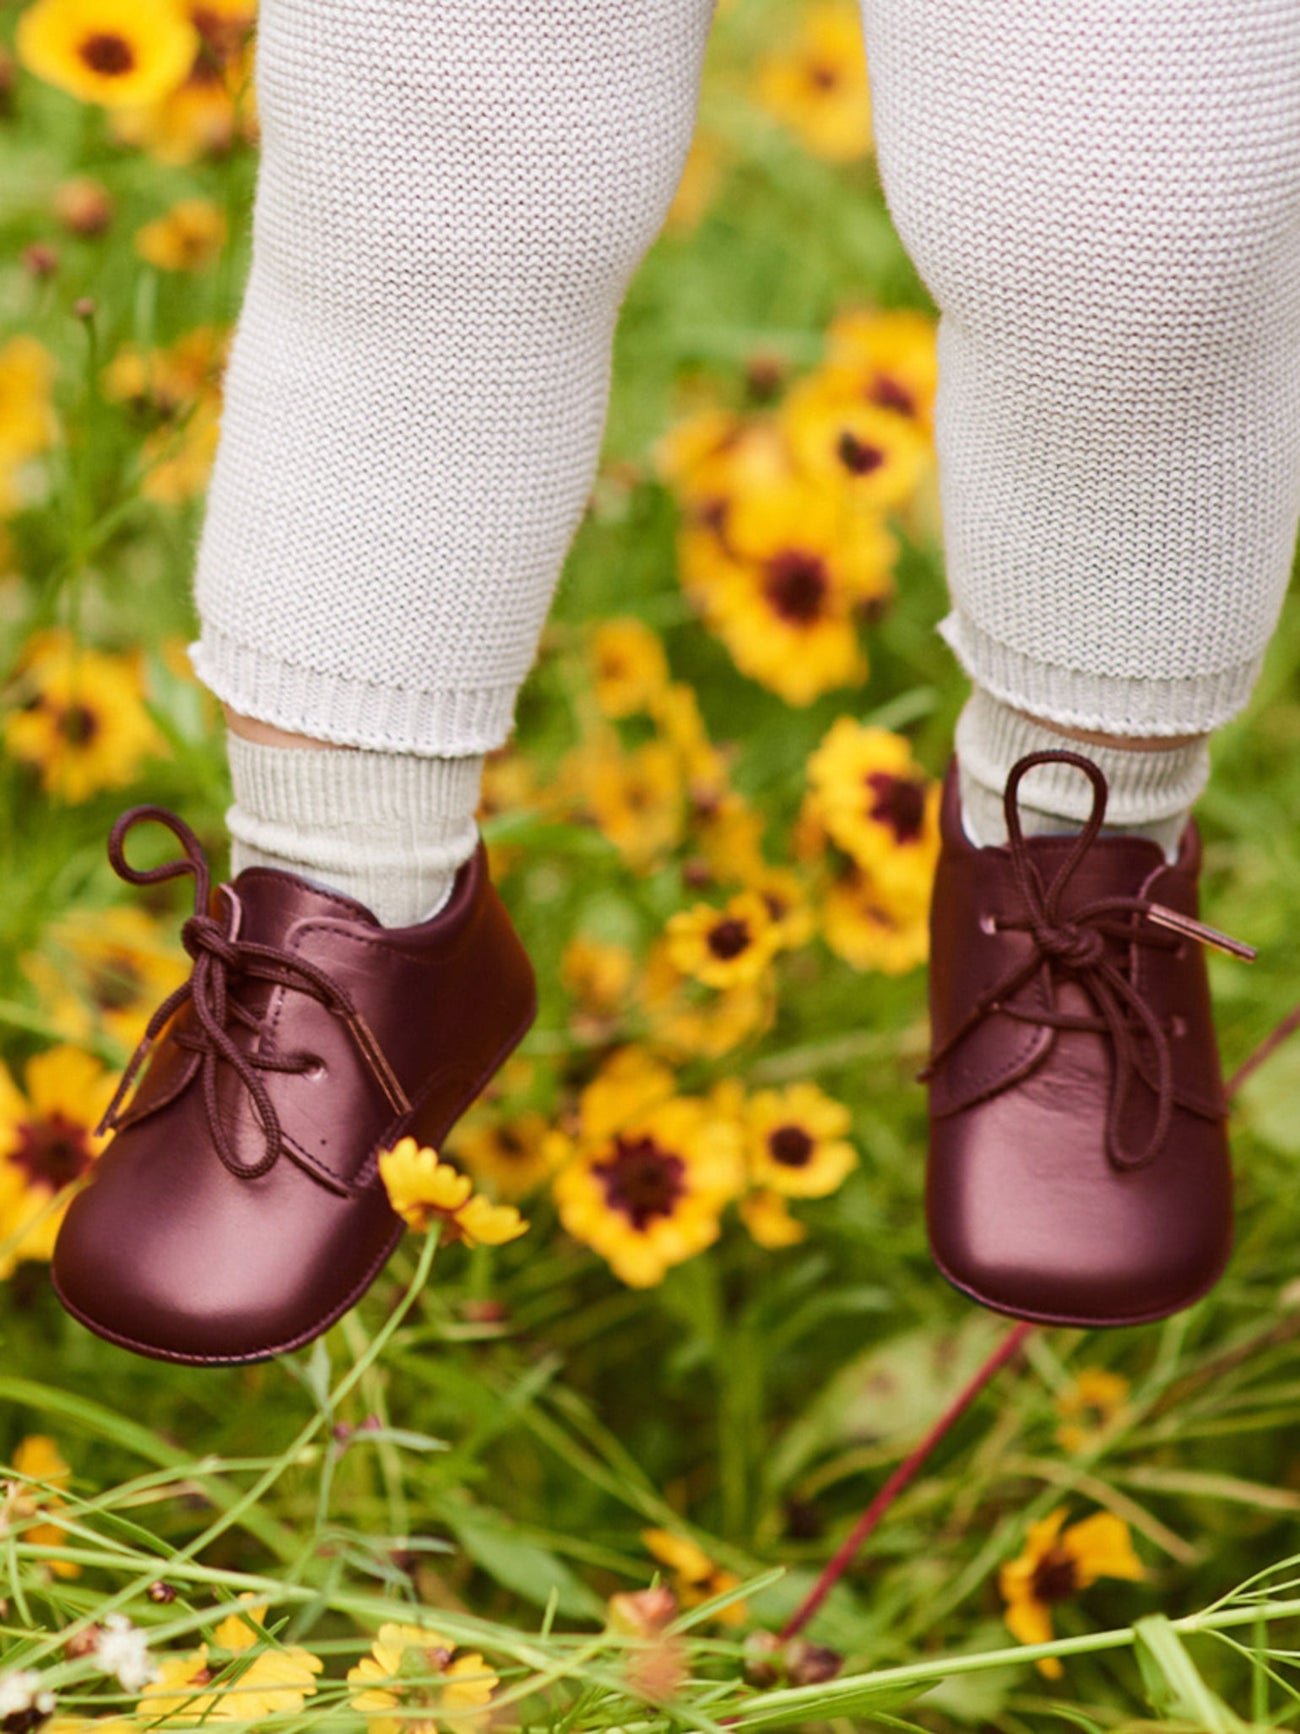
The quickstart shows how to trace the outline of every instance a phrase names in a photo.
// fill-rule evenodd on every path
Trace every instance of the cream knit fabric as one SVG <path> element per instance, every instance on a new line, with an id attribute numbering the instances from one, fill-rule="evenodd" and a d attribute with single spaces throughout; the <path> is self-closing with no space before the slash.
<path id="1" fill-rule="evenodd" d="M 882 177 L 898 231 L 942 310 L 937 437 L 952 613 L 942 630 L 972 678 L 1005 702 L 1054 721 L 1116 734 L 1169 735 L 1207 731 L 1244 705 L 1287 584 L 1300 508 L 1300 4 L 1283 0 L 862 0 Z"/>
<path id="2" fill-rule="evenodd" d="M 457 869 L 473 854 L 479 840 L 475 821 L 482 767 L 479 755 L 443 758 L 330 747 L 281 747 L 252 742 L 230 732 L 226 742 L 235 800 L 226 816 L 232 847 L 232 876 L 255 864 L 285 870 L 356 898 L 385 925 L 404 926 L 427 919 L 447 900 Z"/>
<path id="3" fill-rule="evenodd" d="M 710 0 L 263 0 L 258 73 L 265 142 L 252 273 L 229 374 L 224 429 L 200 558 L 198 673 L 236 709 L 289 730 L 387 752 L 458 756 L 501 742 L 594 468 L 604 411 L 611 332 L 625 285 L 662 218 L 687 148 Z M 1008 704 L 1072 725 L 1137 735 L 1207 731 L 1244 703 L 1285 585 L 1300 502 L 1300 4 L 1280 0 L 863 0 L 882 172 L 898 228 L 942 309 L 938 437 L 953 611 L 944 631 L 973 678 Z"/>
<path id="4" fill-rule="evenodd" d="M 228 373 L 223 432 L 199 559 L 197 596 L 203 631 L 193 656 L 199 676 L 239 713 L 333 742 L 416 754 L 471 755 L 503 742 L 564 555 L 588 496 L 604 420 L 612 332 L 623 291 L 670 205 L 689 143 L 712 0 L 262 0 L 257 72 L 264 152 L 255 210 L 253 267 Z"/>

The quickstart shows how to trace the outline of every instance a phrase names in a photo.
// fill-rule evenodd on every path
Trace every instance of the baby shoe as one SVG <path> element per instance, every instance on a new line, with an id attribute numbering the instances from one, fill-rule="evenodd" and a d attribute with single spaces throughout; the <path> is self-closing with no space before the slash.
<path id="1" fill-rule="evenodd" d="M 1101 834 L 1108 790 L 1102 770 L 1080 754 L 1064 751 L 1026 755 L 1011 769 L 1004 793 L 1008 843 L 980 849 L 963 832 L 955 765 L 943 790 L 941 852 L 932 900 L 930 986 L 933 1049 L 929 1065 L 930 1145 L 927 1173 L 927 1216 L 932 1253 L 947 1279 L 974 1300 L 1022 1319 L 1078 1326 L 1135 1324 L 1172 1314 L 1209 1291 L 1225 1267 L 1232 1241 L 1231 1181 L 1224 1094 L 1202 949 L 1207 943 L 1248 959 L 1254 952 L 1197 920 L 1201 848 L 1195 824 L 1188 823 L 1176 862 L 1143 836 Z M 1034 765 L 1055 760 L 1074 766 L 1093 783 L 1092 814 L 1078 835 L 1024 837 L 1016 804 L 1020 781 Z"/>
<path id="2" fill-rule="evenodd" d="M 424 924 L 386 929 L 360 903 L 276 869 L 254 866 L 212 891 L 203 850 L 187 825 L 161 807 L 140 807 L 121 816 L 110 838 L 109 855 L 119 875 L 138 885 L 192 874 L 196 908 L 181 932 L 193 965 L 190 977 L 155 1012 L 103 1123 L 114 1135 L 60 1226 L 53 1259 L 53 1283 L 66 1309 L 99 1335 L 144 1355 L 201 1365 L 253 1361 L 299 1347 L 321 1333 L 359 1299 L 380 1272 L 404 1231 L 378 1175 L 377 1156 L 405 1135 L 435 1147 L 519 1042 L 536 1014 L 532 968 L 488 876 L 483 845 L 458 873 L 448 902 Z M 147 819 L 170 828 L 184 855 L 151 870 L 136 870 L 123 857 L 125 835 Z"/>

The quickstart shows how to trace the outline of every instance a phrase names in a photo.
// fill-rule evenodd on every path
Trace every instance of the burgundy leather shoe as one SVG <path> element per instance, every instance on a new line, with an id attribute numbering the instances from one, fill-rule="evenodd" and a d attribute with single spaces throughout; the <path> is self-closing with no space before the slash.
<path id="1" fill-rule="evenodd" d="M 1100 836 L 1108 786 L 1100 769 L 1078 753 L 1031 754 L 1012 767 L 1005 793 L 1008 845 L 977 849 L 963 831 L 954 765 L 944 791 L 941 853 L 932 901 L 930 1118 L 927 1212 L 932 1252 L 945 1276 L 972 1299 L 1025 1320 L 1081 1326 L 1134 1324 L 1167 1316 L 1207 1293 L 1222 1272 L 1232 1245 L 1232 1204 L 1225 1103 L 1201 945 L 1212 944 L 1249 959 L 1254 952 L 1197 921 L 1200 842 L 1190 823 L 1173 865 L 1154 842 L 1133 836 Z M 1078 836 L 1022 836 L 1016 792 L 1027 770 L 1049 760 L 1073 764 L 1093 783 L 1093 813 Z"/>
<path id="2" fill-rule="evenodd" d="M 116 1133 L 62 1223 L 53 1258 L 54 1287 L 70 1312 L 99 1335 L 150 1357 L 205 1365 L 259 1360 L 307 1343 L 340 1317 L 374 1281 L 404 1231 L 376 1172 L 378 1153 L 406 1134 L 435 1147 L 523 1036 L 535 1015 L 535 985 L 529 961 L 488 878 L 483 848 L 459 871 L 448 904 L 430 921 L 403 929 L 383 928 L 362 905 L 278 870 L 254 866 L 209 894 L 208 867 L 194 833 L 165 809 L 141 806 L 121 816 L 110 837 L 109 856 L 119 874 L 137 885 L 193 874 L 196 911 L 182 929 L 192 974 L 156 1011 L 104 1121 Z M 122 853 L 126 832 L 145 819 L 168 826 L 185 856 L 144 872 L 129 867 Z"/>

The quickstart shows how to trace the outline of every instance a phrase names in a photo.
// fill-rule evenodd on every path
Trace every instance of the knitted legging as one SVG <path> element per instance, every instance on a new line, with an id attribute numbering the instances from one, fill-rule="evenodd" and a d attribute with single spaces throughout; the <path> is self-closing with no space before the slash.
<path id="1" fill-rule="evenodd" d="M 689 141 L 711 0 L 262 0 L 258 76 L 264 138 L 251 278 L 230 366 L 225 421 L 199 563 L 200 676 L 240 713 L 325 740 L 418 755 L 468 755 L 502 742 L 597 461 L 614 323 L 622 295 L 671 198 Z M 1130 735 L 1207 731 L 1244 704 L 1281 602 L 1300 510 L 1300 5 L 1280 0 L 863 0 L 882 176 L 899 231 L 942 311 L 937 433 L 952 611 L 943 631 L 973 679 L 1001 699 L 1060 723 Z"/>

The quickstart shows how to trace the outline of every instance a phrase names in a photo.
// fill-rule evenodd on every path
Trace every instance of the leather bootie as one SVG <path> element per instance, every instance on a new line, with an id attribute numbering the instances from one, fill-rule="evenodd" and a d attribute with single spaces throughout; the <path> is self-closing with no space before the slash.
<path id="1" fill-rule="evenodd" d="M 377 1155 L 406 1134 L 435 1147 L 521 1039 L 535 1015 L 535 986 L 530 963 L 488 878 L 483 845 L 457 875 L 449 900 L 431 921 L 401 929 L 383 928 L 362 905 L 279 870 L 253 866 L 211 892 L 204 853 L 190 829 L 163 808 L 142 807 L 123 814 L 110 837 L 109 856 L 120 875 L 138 885 L 193 874 L 196 910 L 182 930 L 193 973 L 157 1010 L 104 1121 L 115 1134 L 61 1224 L 53 1259 L 54 1285 L 67 1310 L 101 1336 L 145 1355 L 190 1363 L 250 1362 L 298 1347 L 321 1333 L 359 1299 L 381 1270 L 404 1231 L 378 1178 Z M 183 857 L 147 871 L 130 868 L 122 853 L 126 833 L 145 819 L 167 825 L 183 847 Z"/>
<path id="2" fill-rule="evenodd" d="M 933 1256 L 953 1285 L 985 1305 L 1027 1320 L 1082 1326 L 1134 1324 L 1171 1314 L 1209 1291 L 1225 1267 L 1233 1233 L 1225 1102 L 1202 948 L 1207 943 L 1249 958 L 1253 951 L 1199 923 L 1197 889 L 1201 855 L 1197 829 L 1189 822 L 1175 863 L 1145 837 L 1100 835 L 1108 791 L 1102 771 L 1079 753 L 1031 753 L 1013 767 L 1005 789 L 1008 844 L 978 849 L 963 834 L 955 768 L 950 770 L 941 811 L 942 846 L 932 900 L 930 1114 L 927 1214 Z M 1023 836 L 1016 791 L 1029 768 L 1053 760 L 1075 765 L 1094 785 L 1093 812 L 1078 836 Z"/>

